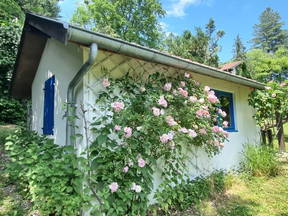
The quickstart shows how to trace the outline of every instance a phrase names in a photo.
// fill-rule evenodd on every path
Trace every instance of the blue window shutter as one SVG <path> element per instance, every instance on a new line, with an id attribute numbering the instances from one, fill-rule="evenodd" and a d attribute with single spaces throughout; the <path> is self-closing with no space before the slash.
<path id="1" fill-rule="evenodd" d="M 45 81 L 44 94 L 44 110 L 43 129 L 43 134 L 48 135 L 53 135 L 54 123 L 54 103 L 55 85 L 55 76 L 52 76 L 52 77 Z"/>

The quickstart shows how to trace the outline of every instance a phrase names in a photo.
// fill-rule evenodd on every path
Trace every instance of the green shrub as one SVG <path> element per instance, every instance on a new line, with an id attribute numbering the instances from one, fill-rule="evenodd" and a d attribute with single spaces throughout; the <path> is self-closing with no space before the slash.
<path id="1" fill-rule="evenodd" d="M 82 179 L 82 174 L 78 169 L 78 160 L 71 147 L 61 147 L 54 144 L 52 140 L 39 136 L 35 133 L 24 129 L 17 129 L 15 133 L 7 138 L 8 142 L 5 145 L 11 161 L 8 165 L 7 170 L 12 180 L 22 184 L 20 185 L 27 193 L 28 197 L 32 200 L 34 208 L 40 211 L 42 215 L 79 215 L 81 207 L 86 203 L 81 195 Z"/>
<path id="2" fill-rule="evenodd" d="M 1 96 L 0 99 L 0 124 L 20 124 L 26 121 L 26 107 L 25 103 L 15 99 L 4 96 L 5 97 Z"/>
<path id="3" fill-rule="evenodd" d="M 249 175 L 256 176 L 273 176 L 277 175 L 279 169 L 278 164 L 279 166 L 277 159 L 276 151 L 269 147 L 261 145 L 253 145 L 249 144 L 244 146 L 243 154 L 242 156 L 242 160 L 240 164 L 241 170 L 242 171 L 249 174 Z"/>
<path id="4" fill-rule="evenodd" d="M 175 186 L 171 186 L 167 185 L 164 189 L 156 194 L 156 198 L 162 214 L 167 213 L 174 210 L 178 210 L 182 211 L 187 209 L 192 206 L 196 206 L 198 204 L 202 201 L 213 197 L 217 194 L 222 193 L 225 189 L 225 175 L 223 171 L 216 171 L 208 176 L 204 177 L 198 177 L 192 180 L 186 181 Z"/>
<path id="5" fill-rule="evenodd" d="M 4 125 L 6 126 L 0 126 L 0 146 L 3 147 L 4 147 L 4 145 L 6 141 L 5 141 L 8 136 L 15 130 L 15 127 L 11 125 L 6 125 L 8 126 Z"/>

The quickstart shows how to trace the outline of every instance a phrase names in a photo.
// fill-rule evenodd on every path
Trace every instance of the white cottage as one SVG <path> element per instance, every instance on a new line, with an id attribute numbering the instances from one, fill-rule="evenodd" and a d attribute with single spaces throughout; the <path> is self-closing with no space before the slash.
<path id="1" fill-rule="evenodd" d="M 98 81 L 99 71 L 103 66 L 108 69 L 111 77 L 119 77 L 130 69 L 139 71 L 143 73 L 156 71 L 163 73 L 167 72 L 171 73 L 181 71 L 191 73 L 194 79 L 216 90 L 217 96 L 226 100 L 227 104 L 223 108 L 228 114 L 229 127 L 225 130 L 229 131 L 229 139 L 221 153 L 210 160 L 205 153 L 200 150 L 195 155 L 191 155 L 191 166 L 195 164 L 203 170 L 210 171 L 214 169 L 229 169 L 238 165 L 242 145 L 249 142 L 254 143 L 259 141 L 259 130 L 252 116 L 254 111 L 248 104 L 248 95 L 254 88 L 263 89 L 264 85 L 258 82 L 208 66 L 135 44 L 98 33 L 90 31 L 59 21 L 31 14 L 27 14 L 23 31 L 16 65 L 12 80 L 11 94 L 16 98 L 32 99 L 31 116 L 31 129 L 54 138 L 55 142 L 60 145 L 71 145 L 70 135 L 75 133 L 75 128 L 67 125 L 67 114 L 64 106 L 66 102 L 80 104 L 90 104 L 99 90 Z M 79 141 L 74 145 L 80 152 L 83 148 L 84 141 Z M 80 129 L 76 133 L 83 133 L 83 123 L 79 120 Z M 155 186 L 159 183 L 156 173 L 155 178 Z M 200 174 L 194 172 L 191 167 L 191 174 L 195 175 Z"/>

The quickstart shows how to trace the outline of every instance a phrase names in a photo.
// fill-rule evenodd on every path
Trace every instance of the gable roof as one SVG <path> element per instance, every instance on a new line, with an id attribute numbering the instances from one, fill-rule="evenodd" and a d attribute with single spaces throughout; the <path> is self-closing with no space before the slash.
<path id="1" fill-rule="evenodd" d="M 202 64 L 153 49 L 129 42 L 103 34 L 91 31 L 56 20 L 41 16 L 29 13 L 27 13 L 24 25 L 14 71 L 12 76 L 11 95 L 17 98 L 31 98 L 31 88 L 46 42 L 48 38 L 53 38 L 65 44 L 69 42 L 73 42 L 81 45 L 88 46 L 92 43 L 97 43 L 99 49 L 107 50 L 121 54 L 151 62 L 158 63 L 181 69 L 189 70 L 201 74 L 229 81 L 250 87 L 262 89 L 264 88 L 264 84 L 258 82 L 247 78 L 236 75 L 234 75 L 216 68 Z"/>
<path id="2" fill-rule="evenodd" d="M 220 69 L 224 71 L 235 68 L 236 67 L 241 64 L 242 64 L 242 61 L 234 61 L 236 62 L 231 62 L 223 65 L 219 67 L 221 68 Z"/>

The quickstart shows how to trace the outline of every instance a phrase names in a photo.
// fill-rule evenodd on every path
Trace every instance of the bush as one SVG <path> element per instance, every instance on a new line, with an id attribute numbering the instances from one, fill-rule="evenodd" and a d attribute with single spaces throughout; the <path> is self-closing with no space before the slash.
<path id="1" fill-rule="evenodd" d="M 261 145 L 253 145 L 249 144 L 244 146 L 243 155 L 241 163 L 240 162 L 241 171 L 253 176 L 273 176 L 277 175 L 279 169 L 278 164 L 277 158 L 276 151 L 269 147 Z"/>
<path id="2" fill-rule="evenodd" d="M 11 125 L 7 125 L 3 126 L 0 126 L 0 146 L 3 147 L 4 147 L 4 145 L 6 141 L 5 141 L 8 136 L 15 130 L 15 127 Z"/>
<path id="3" fill-rule="evenodd" d="M 4 124 L 2 123 L 9 124 L 20 124 L 26 121 L 26 108 L 25 103 L 21 102 L 18 100 L 12 98 L 6 97 L 0 97 L 0 124 Z"/>
<path id="4" fill-rule="evenodd" d="M 196 206 L 198 204 L 202 201 L 211 198 L 220 193 L 224 192 L 225 188 L 225 175 L 223 171 L 216 171 L 208 176 L 204 177 L 198 177 L 192 180 L 186 181 L 175 186 L 171 186 L 167 185 L 162 191 L 156 194 L 156 198 L 162 212 L 162 214 L 170 212 L 174 210 L 178 210 L 182 211 L 187 209 L 192 206 Z"/>
<path id="5" fill-rule="evenodd" d="M 27 192 L 28 197 L 32 200 L 35 209 L 39 210 L 42 215 L 79 215 L 81 208 L 85 202 L 81 194 L 82 182 L 83 182 L 81 173 L 78 169 L 78 160 L 74 152 L 68 147 L 61 147 L 55 144 L 50 140 L 44 137 L 40 137 L 36 133 L 22 129 L 17 129 L 14 134 L 7 138 L 8 142 L 5 144 L 8 155 L 12 161 L 7 165 L 7 170 L 12 180 L 21 184 L 22 189 Z"/>

